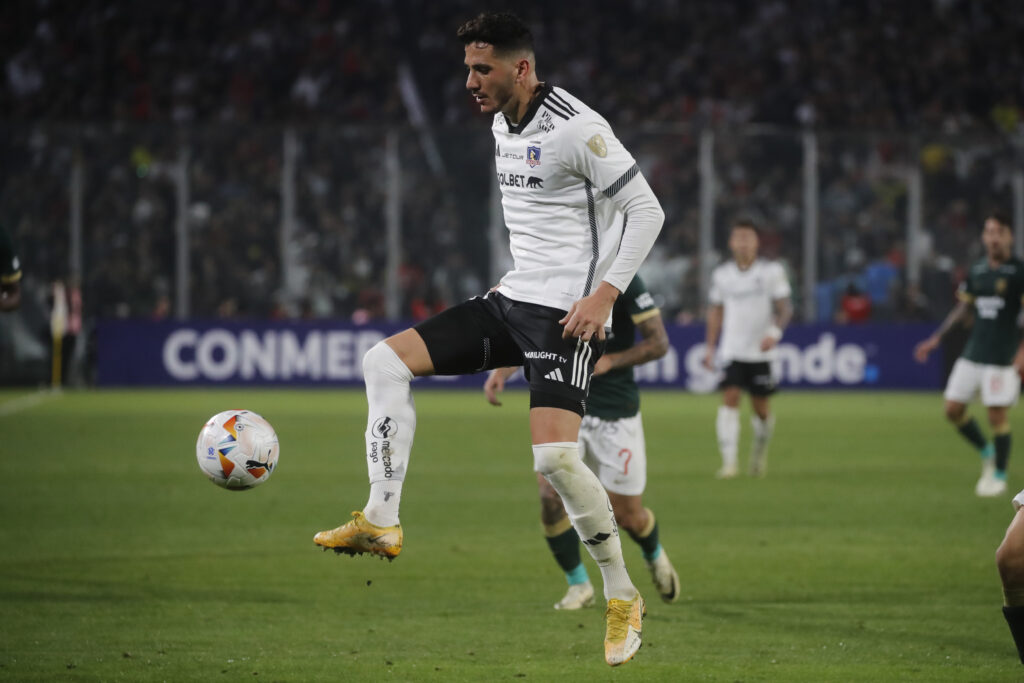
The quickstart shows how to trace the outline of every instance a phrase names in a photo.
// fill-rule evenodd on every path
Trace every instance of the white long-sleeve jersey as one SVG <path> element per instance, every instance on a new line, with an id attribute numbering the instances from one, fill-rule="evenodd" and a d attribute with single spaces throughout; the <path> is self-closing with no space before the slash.
<path id="1" fill-rule="evenodd" d="M 509 231 L 513 268 L 500 279 L 499 291 L 510 299 L 568 310 L 574 302 L 593 292 L 602 279 L 624 292 L 652 246 L 662 226 L 665 214 L 631 154 L 623 147 L 604 118 L 561 88 L 543 85 L 519 125 L 511 126 L 504 114 L 496 114 L 492 128 L 495 141 L 495 162 L 506 226 Z"/>

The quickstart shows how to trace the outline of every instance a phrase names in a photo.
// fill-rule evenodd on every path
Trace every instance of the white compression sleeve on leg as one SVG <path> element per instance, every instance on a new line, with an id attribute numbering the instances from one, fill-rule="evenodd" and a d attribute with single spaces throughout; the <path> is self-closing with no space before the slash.
<path id="1" fill-rule="evenodd" d="M 637 592 L 626 571 L 621 549 L 621 544 L 608 496 L 596 475 L 579 458 L 579 448 L 577 442 L 553 442 L 533 446 L 535 470 L 543 475 L 561 497 L 567 513 L 580 538 L 602 572 L 606 600 L 612 598 L 632 600 Z"/>
<path id="2" fill-rule="evenodd" d="M 734 466 L 737 462 L 737 456 L 739 436 L 739 409 L 723 405 L 718 408 L 716 423 L 716 432 L 723 465 L 728 466 Z"/>
<path id="3" fill-rule="evenodd" d="M 370 522 L 380 526 L 398 525 L 398 513 L 402 484 L 406 473 L 416 425 L 416 413 L 410 385 L 414 375 L 389 345 L 382 341 L 373 346 L 364 356 L 363 368 L 369 411 L 365 435 L 367 463 L 371 492 L 364 514 Z"/>

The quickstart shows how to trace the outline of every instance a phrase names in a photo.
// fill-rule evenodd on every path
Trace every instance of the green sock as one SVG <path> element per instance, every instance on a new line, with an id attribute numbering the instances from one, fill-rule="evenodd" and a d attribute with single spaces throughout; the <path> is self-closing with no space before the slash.
<path id="1" fill-rule="evenodd" d="M 1011 434 L 1008 432 L 995 435 L 993 440 L 995 447 L 995 467 L 997 472 L 1005 473 L 1010 455 L 1011 445 Z"/>
<path id="2" fill-rule="evenodd" d="M 547 536 L 546 540 L 557 563 L 568 576 L 573 575 L 578 576 L 578 570 L 581 566 L 581 558 L 579 538 L 574 528 L 570 526 L 568 530 L 554 536 Z M 584 580 L 586 580 L 586 575 L 584 571 Z"/>
<path id="3" fill-rule="evenodd" d="M 962 436 L 979 450 L 983 450 L 986 446 L 987 442 L 976 421 L 973 417 L 957 427 Z"/>

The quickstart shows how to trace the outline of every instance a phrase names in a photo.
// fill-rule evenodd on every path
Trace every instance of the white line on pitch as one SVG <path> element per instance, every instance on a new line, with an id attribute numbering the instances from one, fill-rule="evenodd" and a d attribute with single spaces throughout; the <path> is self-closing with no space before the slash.
<path id="1" fill-rule="evenodd" d="M 61 394 L 60 390 L 44 390 L 34 393 L 25 395 L 5 402 L 0 405 L 0 417 L 6 417 L 32 408 L 52 398 L 59 397 Z"/>

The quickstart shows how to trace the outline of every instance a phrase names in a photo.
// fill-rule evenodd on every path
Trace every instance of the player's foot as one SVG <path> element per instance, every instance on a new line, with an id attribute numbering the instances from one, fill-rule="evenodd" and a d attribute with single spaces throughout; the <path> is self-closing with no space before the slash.
<path id="1" fill-rule="evenodd" d="M 737 477 L 739 472 L 737 464 L 730 464 L 728 465 L 724 465 L 716 472 L 715 477 L 718 479 L 731 479 Z"/>
<path id="2" fill-rule="evenodd" d="M 334 529 L 316 533 L 313 543 L 326 549 L 330 548 L 340 554 L 354 555 L 367 553 L 391 560 L 398 556 L 402 548 L 403 534 L 400 525 L 381 527 L 371 524 L 359 510 L 351 513 L 354 519 Z"/>
<path id="3" fill-rule="evenodd" d="M 978 497 L 996 497 L 1005 494 L 1007 487 L 1005 479 L 997 477 L 994 468 L 986 466 L 976 485 L 975 492 Z"/>
<path id="4" fill-rule="evenodd" d="M 749 476 L 757 478 L 763 478 L 766 474 L 766 454 L 762 454 L 757 456 L 752 455 L 749 466 Z"/>
<path id="5" fill-rule="evenodd" d="M 663 548 L 655 560 L 646 563 L 656 588 L 663 601 L 667 603 L 673 602 L 678 598 L 680 591 L 680 581 L 677 573 L 668 558 Z"/>
<path id="6" fill-rule="evenodd" d="M 584 583 L 570 585 L 564 597 L 558 602 L 553 605 L 556 610 L 577 610 L 587 607 L 592 606 L 594 602 L 594 588 L 589 580 Z"/>
<path id="7" fill-rule="evenodd" d="M 606 619 L 605 658 L 607 663 L 612 666 L 617 666 L 630 660 L 640 648 L 641 644 L 642 622 L 646 612 L 645 602 L 638 593 L 632 601 L 610 599 L 607 604 Z"/>

